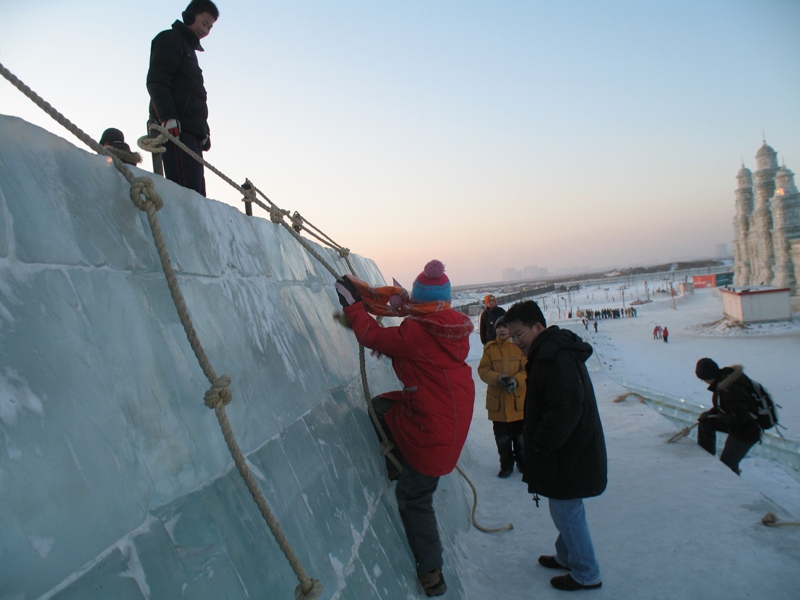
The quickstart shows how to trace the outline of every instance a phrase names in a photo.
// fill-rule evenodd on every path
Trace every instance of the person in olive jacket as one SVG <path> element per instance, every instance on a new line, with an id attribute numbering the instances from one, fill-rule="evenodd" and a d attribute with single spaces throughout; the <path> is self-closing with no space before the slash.
<path id="1" fill-rule="evenodd" d="M 603 431 L 592 383 L 585 363 L 593 351 L 591 346 L 573 333 L 555 326 L 547 327 L 545 318 L 539 306 L 533 301 L 515 303 L 504 316 L 512 339 L 527 357 L 527 369 L 524 427 L 526 459 L 523 477 L 530 493 L 547 497 L 551 517 L 559 533 L 555 545 L 556 555 L 541 555 L 537 561 L 546 568 L 570 570 L 568 574 L 551 578 L 551 586 L 566 591 L 600 588 L 602 584 L 600 571 L 586 518 L 583 499 L 600 495 L 607 486 L 607 455 Z"/>
<path id="2" fill-rule="evenodd" d="M 199 41 L 208 35 L 219 16 L 219 12 L 212 0 L 193 0 L 182 14 L 182 21 L 175 21 L 170 29 L 160 33 L 152 40 L 149 70 L 147 76 L 147 89 L 150 96 L 150 122 L 160 124 L 194 152 L 199 155 L 211 148 L 210 131 L 207 121 L 208 115 L 207 96 L 196 52 L 204 50 Z M 206 195 L 203 166 L 171 142 L 167 142 L 163 159 L 164 173 L 167 178 L 182 186 Z"/>
<path id="3" fill-rule="evenodd" d="M 492 422 L 494 435 L 500 459 L 500 471 L 497 477 L 506 478 L 512 474 L 515 461 L 519 471 L 524 472 L 525 457 L 524 452 L 523 421 L 525 397 L 526 359 L 516 345 L 509 341 L 509 333 L 504 318 L 500 317 L 495 323 L 496 339 L 486 344 L 478 369 L 481 380 L 487 383 L 486 406 L 488 417 Z"/>
<path id="4" fill-rule="evenodd" d="M 711 358 L 701 358 L 696 365 L 696 376 L 709 385 L 708 390 L 712 392 L 712 408 L 702 413 L 698 419 L 698 434 L 697 443 L 713 456 L 716 452 L 716 432 L 720 431 L 728 434 L 720 459 L 727 466 L 736 473 L 740 473 L 739 464 L 755 443 L 761 440 L 761 429 L 750 410 L 753 387 L 751 380 L 744 374 L 742 365 L 737 365 L 721 368 Z"/>

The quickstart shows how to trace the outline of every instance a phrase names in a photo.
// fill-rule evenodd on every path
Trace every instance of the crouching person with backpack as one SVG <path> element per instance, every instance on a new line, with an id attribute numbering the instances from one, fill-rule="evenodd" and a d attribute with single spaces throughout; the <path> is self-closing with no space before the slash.
<path id="1" fill-rule="evenodd" d="M 712 408 L 702 413 L 698 419 L 698 433 L 697 444 L 714 456 L 716 452 L 716 432 L 720 431 L 729 434 L 719 459 L 735 473 L 740 474 L 739 464 L 753 446 L 760 441 L 762 429 L 753 413 L 753 382 L 744 374 L 742 365 L 736 365 L 720 368 L 715 361 L 709 358 L 701 358 L 696 365 L 696 376 L 709 385 L 708 390 L 712 392 Z"/>

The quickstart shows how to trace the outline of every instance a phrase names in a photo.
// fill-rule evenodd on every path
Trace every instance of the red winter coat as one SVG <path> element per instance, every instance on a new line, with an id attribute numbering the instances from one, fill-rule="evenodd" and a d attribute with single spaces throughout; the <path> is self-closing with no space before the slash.
<path id="1" fill-rule="evenodd" d="M 398 326 L 382 328 L 367 312 L 362 301 L 344 309 L 359 343 L 392 358 L 393 369 L 405 388 L 401 391 L 386 392 L 381 396 L 396 402 L 385 415 L 387 424 L 400 451 L 411 466 L 420 473 L 431 476 L 440 476 L 450 473 L 455 467 L 466 439 L 472 418 L 475 393 L 471 367 L 465 363 L 469 350 L 469 336 L 474 328 L 469 317 L 452 309 L 448 309 L 420 316 L 409 316 Z"/>

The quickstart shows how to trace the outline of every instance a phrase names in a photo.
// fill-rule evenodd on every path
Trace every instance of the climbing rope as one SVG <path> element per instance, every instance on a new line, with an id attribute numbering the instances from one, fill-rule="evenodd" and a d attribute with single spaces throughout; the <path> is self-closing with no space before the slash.
<path id="1" fill-rule="evenodd" d="M 800 526 L 800 522 L 787 522 L 789 521 L 780 522 L 778 516 L 770 512 L 765 515 L 761 520 L 762 524 L 769 527 Z"/>
<path id="2" fill-rule="evenodd" d="M 469 485 L 473 494 L 473 505 L 471 515 L 471 519 L 474 526 L 481 531 L 487 533 L 493 533 L 507 531 L 513 529 L 513 524 L 510 523 L 505 526 L 497 528 L 487 528 L 480 525 L 477 521 L 475 516 L 477 508 L 477 504 L 478 500 L 477 491 L 473 483 L 460 467 L 456 465 L 456 470 L 459 472 Z"/>
<path id="3" fill-rule="evenodd" d="M 628 392 L 620 395 L 615 398 L 612 402 L 618 403 L 623 401 L 630 396 L 634 396 L 638 398 L 640 402 L 644 403 L 645 399 L 640 394 L 633 392 Z"/>
<path id="4" fill-rule="evenodd" d="M 684 427 L 682 429 L 667 440 L 667 443 L 672 443 L 676 442 L 689 434 L 693 428 L 697 426 L 699 422 L 696 422 L 690 426 Z"/>
<path id="5" fill-rule="evenodd" d="M 169 289 L 188 339 L 204 373 L 213 386 L 205 394 L 204 403 L 214 409 L 226 442 L 236 465 L 268 526 L 299 580 L 295 593 L 296 600 L 314 600 L 320 596 L 323 588 L 318 580 L 309 578 L 255 481 L 235 438 L 224 407 L 233 399 L 230 387 L 231 378 L 227 375 L 217 376 L 200 342 L 192 322 L 168 254 L 156 213 L 163 205 L 163 201 L 155 189 L 152 179 L 144 177 L 136 177 L 126 165 L 71 122 L 9 71 L 0 63 L 0 73 L 45 112 L 95 151 L 110 157 L 116 167 L 131 185 L 130 197 L 135 206 L 146 213 Z"/>
<path id="6" fill-rule="evenodd" d="M 300 582 L 295 591 L 297 600 L 313 600 L 321 595 L 322 587 L 318 580 L 309 578 L 265 499 L 246 462 L 230 425 L 225 408 L 232 399 L 229 375 L 217 376 L 201 344 L 173 269 L 156 213 L 163 207 L 163 200 L 157 192 L 152 179 L 148 177 L 135 177 L 131 170 L 115 155 L 108 151 L 70 121 L 10 72 L 0 62 L 0 73 L 45 112 L 93 150 L 110 158 L 115 166 L 131 185 L 130 197 L 135 206 L 146 213 L 169 289 L 191 347 L 212 387 L 205 394 L 204 402 L 209 408 L 213 408 L 225 440 L 238 471 L 277 542 Z M 351 273 L 356 274 L 349 258 L 350 251 L 336 243 L 296 212 L 290 217 L 291 224 L 285 222 L 284 217 L 289 216 L 289 211 L 281 209 L 248 180 L 247 187 L 239 185 L 172 135 L 162 125 L 152 124 L 150 129 L 159 132 L 157 137 L 143 136 L 136 141 L 139 147 L 148 152 L 164 153 L 164 142 L 170 141 L 241 193 L 245 202 L 253 202 L 269 212 L 272 221 L 283 226 L 334 278 L 339 279 L 339 273 L 299 234 L 304 230 L 321 242 L 334 248 L 345 261 Z M 383 429 L 371 404 L 365 364 L 364 347 L 360 346 L 361 377 L 370 416 L 382 440 L 381 453 L 402 470 L 400 463 L 391 451 L 394 446 Z M 477 504 L 477 491 L 462 469 L 456 467 L 473 491 L 472 523 L 480 530 L 486 532 L 505 531 L 514 526 L 497 529 L 490 529 L 480 526 L 475 519 Z M 261 195 L 268 204 L 260 201 L 255 194 Z"/>
<path id="7" fill-rule="evenodd" d="M 210 169 L 243 194 L 244 199 L 256 203 L 269 212 L 271 221 L 282 226 L 322 265 L 337 279 L 341 276 L 300 234 L 306 224 L 317 229 L 295 211 L 289 224 L 283 218 L 289 216 L 289 211 L 280 208 L 248 179 L 245 186 L 240 186 L 219 171 L 175 137 L 170 134 L 168 130 L 160 125 L 152 124 L 151 129 L 157 130 L 160 135 L 156 138 L 145 136 L 139 139 L 139 145 L 143 150 L 155 149 L 166 140 L 171 141 L 199 162 Z M 372 405 L 365 364 L 365 348 L 359 344 L 360 373 L 366 401 L 368 413 L 381 440 L 380 454 L 392 462 L 399 472 L 403 470 L 402 464 L 391 451 L 395 446 L 386 433 L 376 414 Z M 489 529 L 478 524 L 475 518 L 477 503 L 477 490 L 462 469 L 457 468 L 472 489 L 474 498 L 472 513 L 472 522 L 480 531 L 487 532 L 507 531 L 513 524 L 499 529 Z M 327 238 L 327 242 L 317 235 L 313 236 L 333 247 L 345 261 L 351 273 L 357 275 L 349 259 L 350 251 L 336 243 L 320 231 Z M 267 204 L 258 200 L 257 195 L 262 197 Z"/>

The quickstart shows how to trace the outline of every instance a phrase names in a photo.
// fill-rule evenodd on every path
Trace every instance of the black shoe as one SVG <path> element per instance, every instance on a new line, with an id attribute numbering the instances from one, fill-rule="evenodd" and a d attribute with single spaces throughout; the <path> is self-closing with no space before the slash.
<path id="1" fill-rule="evenodd" d="M 518 461 L 517 466 L 517 471 L 521 473 L 524 473 L 524 468 L 525 468 L 523 463 L 519 463 Z"/>
<path id="2" fill-rule="evenodd" d="M 503 478 L 508 478 L 512 473 L 514 468 L 510 468 L 502 467 L 499 473 L 498 472 L 498 477 Z"/>
<path id="3" fill-rule="evenodd" d="M 571 568 L 564 566 L 557 562 L 555 556 L 551 555 L 541 555 L 538 559 L 539 564 L 547 568 L 552 569 L 560 569 L 569 571 Z"/>
<path id="4" fill-rule="evenodd" d="M 441 569 L 437 569 L 428 573 L 418 575 L 418 579 L 426 594 L 429 597 L 441 596 L 446 592 L 447 588 Z"/>
<path id="5" fill-rule="evenodd" d="M 569 573 L 565 575 L 555 577 L 550 580 L 551 585 L 557 589 L 565 591 L 573 591 L 585 589 L 599 589 L 602 585 L 602 581 L 595 584 L 587 585 L 583 585 L 575 581 Z"/>

